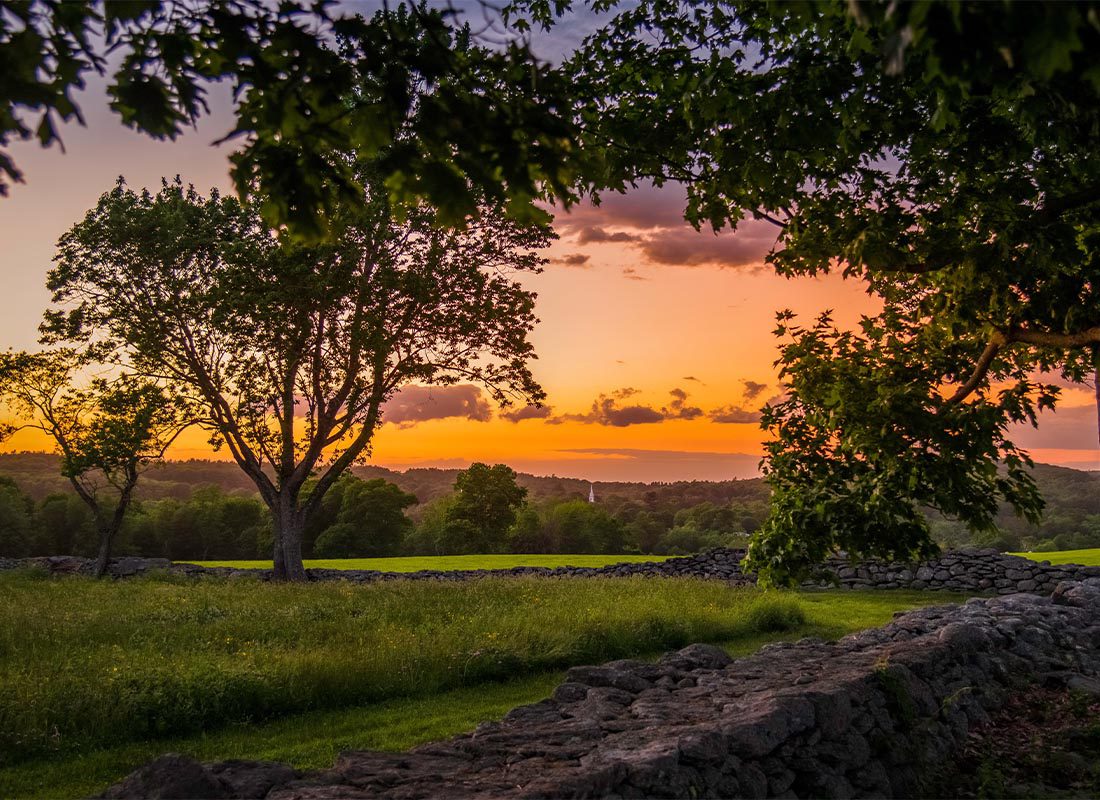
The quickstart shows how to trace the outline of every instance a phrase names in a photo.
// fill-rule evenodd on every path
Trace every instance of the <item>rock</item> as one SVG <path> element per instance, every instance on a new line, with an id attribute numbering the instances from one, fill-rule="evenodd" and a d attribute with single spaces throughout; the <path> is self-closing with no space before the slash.
<path id="1" fill-rule="evenodd" d="M 99 796 L 113 800 L 185 800 L 196 798 L 207 800 L 219 800 L 232 797 L 229 787 L 193 758 L 177 754 L 166 754 L 138 769 Z"/>
<path id="2" fill-rule="evenodd" d="M 301 773 L 287 765 L 274 762 L 253 762 L 233 760 L 207 766 L 208 771 L 230 789 L 231 796 L 235 798 L 264 798 L 272 787 L 285 784 L 297 779 Z"/>
<path id="3" fill-rule="evenodd" d="M 671 654 L 667 654 L 660 659 L 660 664 L 684 670 L 700 669 L 720 669 L 730 664 L 733 660 L 725 651 L 716 646 L 708 644 L 693 644 Z"/>

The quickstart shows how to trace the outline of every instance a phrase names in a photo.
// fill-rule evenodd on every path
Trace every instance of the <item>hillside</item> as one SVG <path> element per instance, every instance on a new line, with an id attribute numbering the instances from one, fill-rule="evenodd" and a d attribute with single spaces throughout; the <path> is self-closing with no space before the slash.
<path id="1" fill-rule="evenodd" d="M 667 483 L 593 482 L 595 491 L 600 500 L 667 506 L 691 506 L 707 501 L 722 505 L 736 499 L 765 499 L 769 493 L 762 478 L 718 482 L 694 481 Z M 187 499 L 198 486 L 216 485 L 227 492 L 255 493 L 254 485 L 234 463 L 207 460 L 168 461 L 151 469 L 142 479 L 138 491 L 140 497 L 147 500 L 166 498 Z M 13 478 L 23 491 L 39 501 L 48 494 L 69 491 L 68 483 L 59 473 L 59 458 L 52 454 L 36 452 L 0 453 L 0 474 Z M 459 469 L 416 468 L 400 472 L 377 466 L 358 466 L 351 469 L 358 476 L 364 478 L 382 478 L 415 495 L 422 504 L 450 493 Z M 581 479 L 540 476 L 520 473 L 518 479 L 534 499 L 559 498 L 587 498 L 590 484 Z"/>

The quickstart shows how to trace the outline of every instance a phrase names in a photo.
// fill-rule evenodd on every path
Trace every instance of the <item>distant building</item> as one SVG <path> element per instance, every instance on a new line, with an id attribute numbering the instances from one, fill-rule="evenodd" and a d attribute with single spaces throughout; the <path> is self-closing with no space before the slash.
<path id="1" fill-rule="evenodd" d="M 594 484 L 590 484 L 590 489 L 588 499 L 588 503 L 595 503 L 596 499 L 594 491 Z"/>

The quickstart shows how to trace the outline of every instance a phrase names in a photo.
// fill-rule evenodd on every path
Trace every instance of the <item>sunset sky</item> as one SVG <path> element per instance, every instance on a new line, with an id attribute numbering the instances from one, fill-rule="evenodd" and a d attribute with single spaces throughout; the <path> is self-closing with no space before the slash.
<path id="1" fill-rule="evenodd" d="M 775 371 L 774 313 L 786 306 L 807 317 L 831 307 L 842 325 L 873 307 L 860 285 L 833 279 L 787 281 L 769 272 L 761 263 L 776 234 L 767 223 L 750 225 L 735 234 L 698 233 L 682 221 L 683 191 L 677 187 L 640 187 L 626 196 L 608 196 L 599 208 L 588 206 L 557 215 L 555 226 L 561 238 L 548 250 L 548 269 L 526 282 L 539 296 L 534 373 L 548 393 L 547 410 L 503 416 L 475 386 L 412 390 L 393 402 L 374 446 L 373 463 L 400 469 L 413 466 L 464 466 L 473 461 L 505 462 L 521 471 L 605 480 L 721 479 L 756 475 L 762 436 L 752 412 L 779 391 Z M 214 93 L 214 114 L 177 142 L 158 142 L 125 129 L 108 111 L 102 89 L 93 85 L 82 97 L 88 128 L 70 126 L 63 131 L 66 153 L 24 142 L 9 149 L 28 180 L 0 201 L 0 227 L 5 291 L 0 296 L 0 347 L 36 348 L 37 326 L 49 298 L 43 284 L 56 241 L 123 174 L 132 187 L 157 186 L 162 176 L 180 175 L 204 191 L 214 186 L 228 191 L 227 149 L 209 145 L 231 127 L 228 95 Z M 1016 438 L 1038 461 L 1098 469 L 1096 423 L 1091 391 L 1070 390 L 1057 416 L 1047 415 L 1038 431 L 1022 431 Z M 171 455 L 177 458 L 212 457 L 202 432 L 182 439 Z M 8 449 L 46 449 L 46 443 L 22 433 L 7 444 Z"/>

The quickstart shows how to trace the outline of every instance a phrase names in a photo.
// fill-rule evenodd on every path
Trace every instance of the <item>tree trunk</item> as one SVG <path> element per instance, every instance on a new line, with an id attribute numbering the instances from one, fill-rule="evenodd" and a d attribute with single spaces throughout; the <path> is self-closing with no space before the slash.
<path id="1" fill-rule="evenodd" d="M 99 535 L 100 541 L 98 553 L 95 565 L 94 575 L 97 579 L 103 577 L 106 573 L 110 558 L 115 531 L 113 527 L 106 526 L 99 529 Z"/>
<path id="2" fill-rule="evenodd" d="M 286 576 L 285 561 L 282 546 L 281 527 L 278 514 L 274 512 L 273 517 L 273 578 L 278 581 L 287 580 Z"/>
<path id="3" fill-rule="evenodd" d="M 274 579 L 281 581 L 307 581 L 308 577 L 305 570 L 302 555 L 302 538 L 305 525 L 300 510 L 281 506 L 274 516 L 275 539 L 274 544 Z"/>

